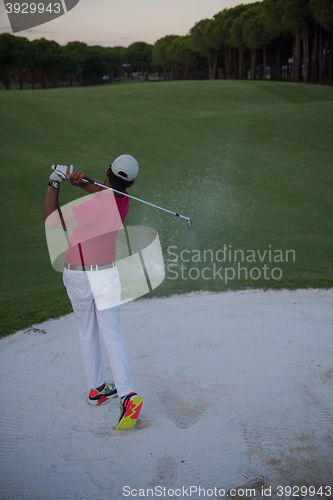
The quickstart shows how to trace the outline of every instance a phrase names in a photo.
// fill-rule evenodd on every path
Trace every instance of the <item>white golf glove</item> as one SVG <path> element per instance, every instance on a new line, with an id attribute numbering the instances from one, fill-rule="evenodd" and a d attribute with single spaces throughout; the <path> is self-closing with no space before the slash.
<path id="1" fill-rule="evenodd" d="M 55 167 L 53 172 L 50 176 L 49 179 L 53 181 L 58 181 L 59 183 L 68 180 L 72 173 L 74 169 L 73 165 L 70 166 L 69 172 L 69 176 L 67 175 L 68 167 L 64 165 L 59 165 L 55 166 L 52 167 Z"/>

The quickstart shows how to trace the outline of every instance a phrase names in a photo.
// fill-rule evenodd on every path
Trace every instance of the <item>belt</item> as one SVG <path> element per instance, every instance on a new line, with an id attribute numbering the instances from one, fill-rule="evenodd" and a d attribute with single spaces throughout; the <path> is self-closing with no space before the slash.
<path id="1" fill-rule="evenodd" d="M 64 265 L 65 268 L 69 270 L 80 271 L 97 271 L 115 267 L 115 263 L 114 261 L 106 264 L 94 265 L 83 265 L 85 266 L 78 265 L 74 265 L 66 263 Z"/>

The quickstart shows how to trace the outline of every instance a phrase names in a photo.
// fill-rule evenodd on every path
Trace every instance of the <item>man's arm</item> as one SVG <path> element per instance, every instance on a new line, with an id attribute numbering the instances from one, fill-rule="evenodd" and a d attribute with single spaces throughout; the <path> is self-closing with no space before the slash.
<path id="1" fill-rule="evenodd" d="M 87 193 L 92 194 L 103 190 L 103 188 L 99 186 L 97 186 L 88 182 L 83 179 L 85 175 L 82 171 L 75 169 L 74 169 L 69 179 L 72 185 L 75 186 L 79 187 L 85 190 Z M 94 181 L 101 183 L 100 181 L 96 179 L 91 179 Z"/>
<path id="2" fill-rule="evenodd" d="M 71 208 L 66 209 L 64 216 L 61 212 L 58 198 L 59 196 L 59 188 L 55 189 L 51 186 L 48 186 L 44 204 L 44 222 L 47 227 L 58 228 L 63 227 L 63 229 L 79 227 L 79 225 Z M 65 177 L 68 177 L 72 185 L 84 189 L 87 193 L 92 194 L 103 190 L 103 188 L 87 182 L 84 179 L 85 174 L 81 170 L 74 169 L 69 177 L 69 169 L 67 169 Z M 61 182 L 67 179 L 57 179 Z M 101 181 L 96 180 L 97 182 Z"/>
<path id="3" fill-rule="evenodd" d="M 61 211 L 58 198 L 61 183 L 68 180 L 70 172 L 64 165 L 57 165 L 55 171 L 51 174 L 50 179 L 53 183 L 53 185 L 57 185 L 56 189 L 52 185 L 48 185 L 44 204 L 44 220 L 45 226 L 53 228 L 61 228 L 65 229 L 78 227 L 79 225 L 71 208 L 67 209 L 64 217 Z"/>
<path id="4" fill-rule="evenodd" d="M 64 223 L 62 215 L 60 209 L 58 198 L 59 188 L 55 190 L 52 186 L 48 186 L 47 189 L 44 205 L 44 221 L 46 224 L 46 220 L 54 213 L 59 215 L 61 219 L 63 225 L 64 227 Z"/>
<path id="5" fill-rule="evenodd" d="M 59 193 L 59 188 L 55 190 L 52 186 L 48 186 L 47 189 L 44 205 L 44 222 L 46 227 L 53 228 L 60 228 L 67 229 L 72 228 L 79 227 L 79 225 L 72 209 L 73 208 L 67 208 L 63 215 L 61 211 L 58 199 Z"/>

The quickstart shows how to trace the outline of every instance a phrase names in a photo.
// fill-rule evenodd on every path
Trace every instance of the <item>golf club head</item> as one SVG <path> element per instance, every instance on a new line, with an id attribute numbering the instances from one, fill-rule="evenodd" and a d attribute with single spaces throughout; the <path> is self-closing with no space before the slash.
<path id="1" fill-rule="evenodd" d="M 187 219 L 187 225 L 190 230 L 192 229 L 192 223 L 191 219 Z"/>

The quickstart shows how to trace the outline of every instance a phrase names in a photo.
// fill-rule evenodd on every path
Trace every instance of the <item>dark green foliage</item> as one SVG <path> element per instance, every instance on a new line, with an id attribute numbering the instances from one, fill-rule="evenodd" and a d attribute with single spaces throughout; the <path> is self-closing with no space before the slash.
<path id="1" fill-rule="evenodd" d="M 163 71 L 164 75 L 170 70 L 172 65 L 167 53 L 167 49 L 172 42 L 179 36 L 177 35 L 168 35 L 156 41 L 153 47 L 152 52 L 153 66 L 156 71 Z"/>
<path id="2" fill-rule="evenodd" d="M 149 69 L 152 61 L 152 45 L 148 44 L 144 42 L 135 42 L 128 47 L 126 55 L 127 61 L 131 66 L 131 72 L 141 72 L 142 76 L 145 72 L 146 76 L 146 80 L 148 80 Z"/>
<path id="3" fill-rule="evenodd" d="M 285 27 L 293 33 L 295 33 L 302 28 L 304 21 L 310 16 L 311 12 L 309 3 L 309 0 L 277 0 L 277 4 L 279 9 L 281 13 L 281 18 L 283 23 Z"/>
<path id="4" fill-rule="evenodd" d="M 248 15 L 244 22 L 243 27 L 243 38 L 246 45 L 248 47 L 251 49 L 260 49 L 268 40 L 268 35 L 261 13 L 262 9 L 254 7 L 254 8 L 248 10 L 247 13 Z"/>
<path id="5" fill-rule="evenodd" d="M 209 78 L 214 79 L 215 77 L 217 60 L 217 54 L 219 49 L 219 45 L 214 35 L 216 20 L 209 19 L 205 19 L 198 22 L 190 31 L 188 41 L 190 48 L 204 55 L 208 58 L 209 72 Z"/>
<path id="6" fill-rule="evenodd" d="M 262 12 L 263 22 L 268 33 L 271 41 L 276 39 L 277 40 L 282 37 L 286 36 L 288 32 L 287 28 L 283 22 L 282 15 L 282 11 L 278 1 L 276 0 L 263 0 L 262 5 Z"/>
<path id="7" fill-rule="evenodd" d="M 332 33 L 333 29 L 333 2 L 330 0 L 310 0 L 310 6 L 314 17 L 317 23 L 318 23 L 326 29 Z"/>
<path id="8" fill-rule="evenodd" d="M 245 13 L 251 9 L 259 4 L 259 2 L 255 2 L 254 4 L 244 5 L 243 4 L 229 9 L 225 9 L 214 16 L 216 22 L 214 30 L 214 36 L 217 44 L 220 48 L 224 45 L 232 45 L 232 28 L 234 23 L 240 18 L 244 21 L 247 17 Z"/>
<path id="9" fill-rule="evenodd" d="M 263 0 L 246 5 L 242 4 L 220 11 L 210 19 L 202 19 L 193 26 L 186 37 L 168 35 L 156 41 L 153 46 L 143 42 L 135 42 L 128 47 L 111 47 L 89 46 L 81 42 L 71 42 L 61 48 L 56 42 L 43 39 L 32 41 L 4 33 L 0 35 L 0 57 L 3 79 L 6 89 L 10 89 L 13 80 L 18 80 L 22 89 L 24 81 L 29 81 L 34 89 L 36 81 L 44 88 L 75 84 L 82 85 L 109 83 L 121 80 L 126 76 L 132 79 L 199 79 L 206 78 L 282 80 L 333 85 L 333 4 L 331 0 Z"/>
<path id="10" fill-rule="evenodd" d="M 190 46 L 190 38 L 188 34 L 187 36 L 179 36 L 173 40 L 166 50 L 166 55 L 175 71 L 177 72 L 176 79 L 190 79 L 190 75 L 199 72 L 201 67 L 205 66 L 204 61 L 205 61 L 204 57 L 200 52 L 192 50 Z"/>

